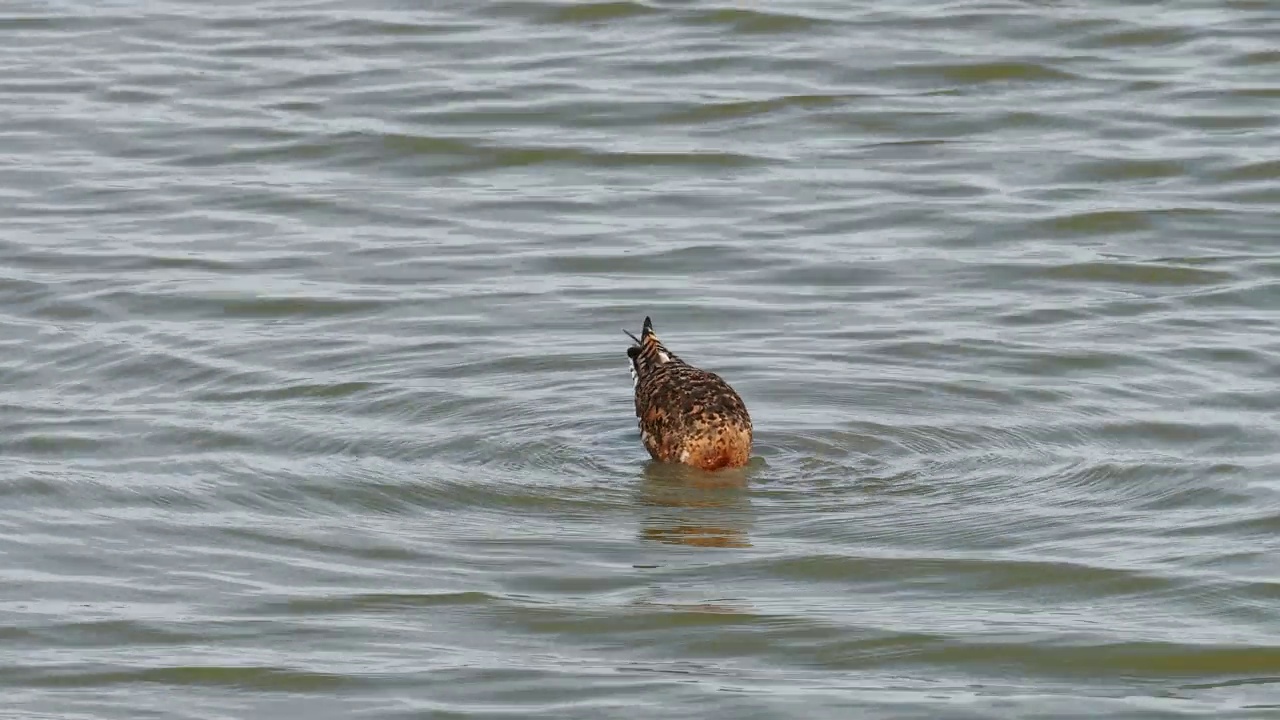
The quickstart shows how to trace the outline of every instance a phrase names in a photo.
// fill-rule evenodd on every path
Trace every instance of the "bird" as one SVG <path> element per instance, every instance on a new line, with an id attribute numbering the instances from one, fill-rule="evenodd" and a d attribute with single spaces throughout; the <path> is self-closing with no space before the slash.
<path id="1" fill-rule="evenodd" d="M 709 471 L 746 466 L 750 456 L 753 428 L 745 403 L 734 389 L 718 375 L 689 364 L 665 347 L 655 332 L 650 317 L 646 316 L 639 339 L 624 328 L 623 332 L 634 342 L 627 350 L 633 380 L 635 409 L 642 442 L 652 459 L 665 463 L 679 463 Z"/>

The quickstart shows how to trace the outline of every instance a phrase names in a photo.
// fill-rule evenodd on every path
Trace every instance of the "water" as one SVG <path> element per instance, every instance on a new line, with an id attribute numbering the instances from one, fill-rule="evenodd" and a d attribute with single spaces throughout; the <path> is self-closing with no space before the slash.
<path id="1" fill-rule="evenodd" d="M 1280 5 L 1269 2 L 503 2 L 13 2 L 0 12 L 0 713 L 15 718 L 1273 718 L 1280 715 L 1280 333 L 1280 51 Z M 675 352 L 730 379 L 753 411 L 757 457 L 743 474 L 710 479 L 647 463 L 634 423 L 624 347 L 647 314 Z"/>

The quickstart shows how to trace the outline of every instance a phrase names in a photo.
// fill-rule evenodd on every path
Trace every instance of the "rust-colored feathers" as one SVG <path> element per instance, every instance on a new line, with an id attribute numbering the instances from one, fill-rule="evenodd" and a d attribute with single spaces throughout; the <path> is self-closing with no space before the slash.
<path id="1" fill-rule="evenodd" d="M 744 403 L 735 391 L 719 376 L 686 363 L 665 347 L 654 332 L 650 318 L 646 316 L 640 338 L 627 333 L 636 343 L 627 349 L 635 388 L 635 408 L 643 444 L 653 459 L 663 462 L 682 463 L 708 470 L 745 466 L 749 460 L 752 441 L 752 423 Z"/>

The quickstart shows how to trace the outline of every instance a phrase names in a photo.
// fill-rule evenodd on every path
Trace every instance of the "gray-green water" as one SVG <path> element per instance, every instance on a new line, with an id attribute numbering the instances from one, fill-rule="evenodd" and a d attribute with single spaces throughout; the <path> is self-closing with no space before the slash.
<path id="1" fill-rule="evenodd" d="M 251 2 L 8 2 L 0 13 L 0 716 L 18 718 L 1278 718 L 1280 702 L 1280 2 L 879 2 Z M 676 352 L 731 379 L 754 413 L 758 455 L 742 484 L 714 484 L 647 463 L 633 421 L 623 327 L 635 331 L 647 313 Z"/>

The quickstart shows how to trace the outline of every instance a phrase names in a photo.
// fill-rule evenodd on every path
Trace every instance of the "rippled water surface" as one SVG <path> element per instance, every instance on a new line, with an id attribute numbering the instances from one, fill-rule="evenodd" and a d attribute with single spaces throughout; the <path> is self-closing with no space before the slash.
<path id="1" fill-rule="evenodd" d="M 0 12 L 0 716 L 20 718 L 1280 718 L 1280 4 L 1260 0 L 1156 2 L 714 2 L 104 1 L 8 1 Z M 647 314 L 675 352 L 730 379 L 751 407 L 756 457 L 745 472 L 707 476 L 651 464 L 638 441 L 624 348 Z"/>

